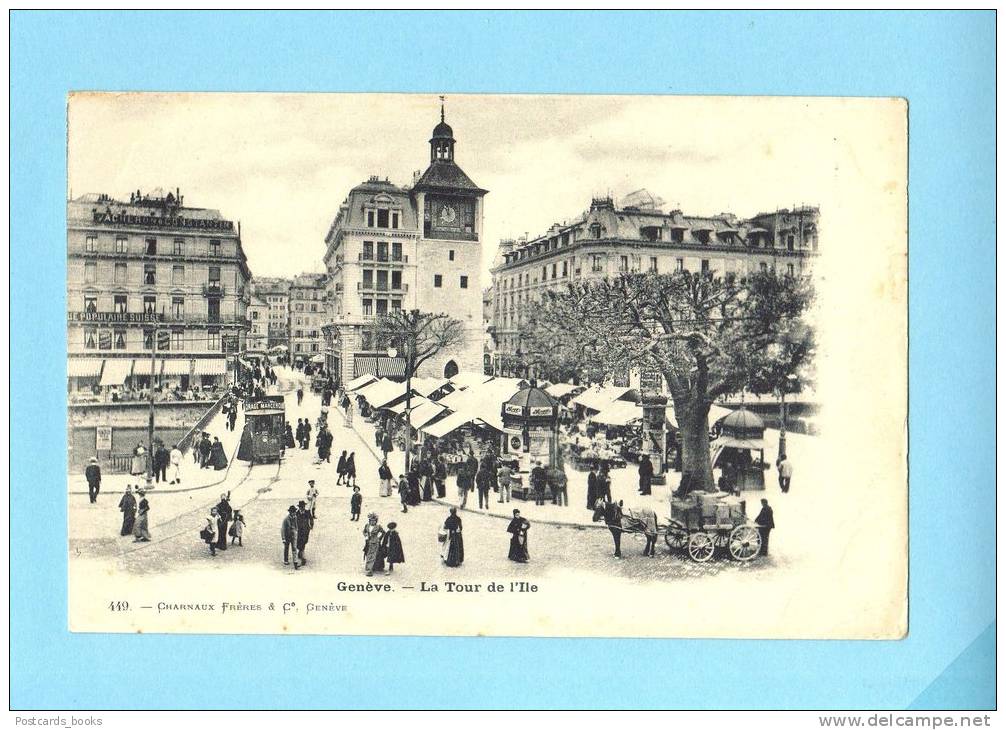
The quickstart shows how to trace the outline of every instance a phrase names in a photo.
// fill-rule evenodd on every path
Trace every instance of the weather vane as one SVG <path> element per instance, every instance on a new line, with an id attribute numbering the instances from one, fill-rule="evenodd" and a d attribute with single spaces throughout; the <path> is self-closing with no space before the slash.
<path id="1" fill-rule="evenodd" d="M 441 102 L 441 121 L 444 122 L 445 120 L 445 113 L 444 108 L 445 96 L 440 94 L 439 98 Z"/>

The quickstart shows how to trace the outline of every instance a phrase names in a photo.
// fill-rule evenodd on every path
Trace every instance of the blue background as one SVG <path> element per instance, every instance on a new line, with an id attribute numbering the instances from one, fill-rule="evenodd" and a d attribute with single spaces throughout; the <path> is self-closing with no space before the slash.
<path id="1" fill-rule="evenodd" d="M 445 707 L 926 708 L 994 706 L 994 467 L 995 14 L 987 13 L 636 13 L 542 14 L 86 13 L 13 12 L 11 46 L 11 704 L 13 708 L 398 707 Z M 65 513 L 65 465 L 57 445 L 65 432 L 65 103 L 68 90 L 128 90 L 536 92 L 905 96 L 910 104 L 910 332 L 911 539 L 910 636 L 901 642 L 571 640 L 71 635 L 67 630 Z M 210 670 L 207 655 L 232 658 Z"/>

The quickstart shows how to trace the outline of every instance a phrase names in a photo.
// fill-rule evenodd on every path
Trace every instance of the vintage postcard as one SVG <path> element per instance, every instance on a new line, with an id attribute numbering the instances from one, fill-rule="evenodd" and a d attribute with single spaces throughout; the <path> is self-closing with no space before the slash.
<path id="1" fill-rule="evenodd" d="M 907 103 L 902 99 L 864 98 L 359 94 L 81 93 L 68 98 L 67 325 L 69 628 L 78 632 L 897 639 L 908 632 L 907 329 Z"/>

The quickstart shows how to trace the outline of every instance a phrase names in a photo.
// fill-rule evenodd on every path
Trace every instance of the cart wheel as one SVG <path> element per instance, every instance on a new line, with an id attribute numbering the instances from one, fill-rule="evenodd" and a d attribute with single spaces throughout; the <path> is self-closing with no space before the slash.
<path id="1" fill-rule="evenodd" d="M 715 550 L 713 537 L 707 533 L 703 532 L 696 532 L 689 537 L 687 547 L 689 555 L 695 562 L 707 562 L 712 558 Z"/>
<path id="2" fill-rule="evenodd" d="M 684 549 L 688 542 L 688 533 L 683 529 L 672 526 L 668 526 L 665 536 L 665 541 L 668 547 L 674 551 L 679 551 Z"/>
<path id="3" fill-rule="evenodd" d="M 753 559 L 759 554 L 762 542 L 760 534 L 757 529 L 748 525 L 739 525 L 730 534 L 728 548 L 731 555 L 735 560 L 747 562 Z"/>

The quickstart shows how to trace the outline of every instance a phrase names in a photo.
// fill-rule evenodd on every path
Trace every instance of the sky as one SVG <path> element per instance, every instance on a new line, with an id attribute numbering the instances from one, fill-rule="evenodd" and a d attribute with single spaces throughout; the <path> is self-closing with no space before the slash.
<path id="1" fill-rule="evenodd" d="M 483 286 L 490 284 L 488 271 L 501 238 L 539 235 L 553 223 L 577 218 L 589 205 L 592 196 L 626 194 L 642 187 L 689 215 L 731 212 L 741 216 L 802 204 L 820 205 L 824 213 L 835 195 L 836 159 L 833 149 L 844 129 L 836 103 L 796 98 L 717 97 L 452 95 L 446 97 L 446 118 L 457 140 L 455 160 L 477 184 L 490 191 L 485 200 Z M 188 206 L 219 209 L 225 218 L 240 221 L 244 248 L 255 276 L 291 276 L 304 271 L 323 271 L 324 237 L 349 189 L 375 174 L 404 186 L 429 163 L 429 137 L 441 114 L 438 94 L 75 93 L 69 100 L 68 194 L 101 193 L 128 199 L 129 190 L 180 189 Z"/>

